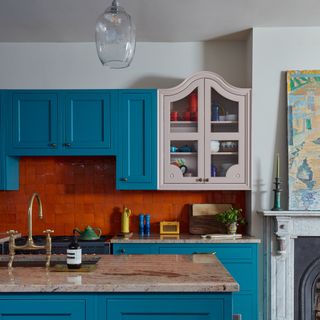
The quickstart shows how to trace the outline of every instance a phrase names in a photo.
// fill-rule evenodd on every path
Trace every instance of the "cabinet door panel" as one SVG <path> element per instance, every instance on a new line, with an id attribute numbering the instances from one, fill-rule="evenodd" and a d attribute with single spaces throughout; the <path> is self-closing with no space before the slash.
<path id="1" fill-rule="evenodd" d="M 0 300 L 0 320 L 48 320 L 46 319 L 55 320 L 85 320 L 85 309 L 86 305 L 84 300 L 59 300 L 41 299 L 41 300 L 29 298 L 30 299 L 20 299 Z"/>
<path id="2" fill-rule="evenodd" d="M 6 115 L 8 110 L 5 106 L 8 95 L 5 91 L 0 91 L 0 190 L 17 190 L 19 187 L 19 162 L 18 158 L 10 157 L 6 156 L 7 134 L 7 126 Z"/>
<path id="3" fill-rule="evenodd" d="M 112 94 L 105 92 L 78 92 L 76 93 L 69 93 L 65 95 L 65 125 L 63 141 L 64 147 L 72 149 L 86 149 L 90 153 L 89 149 L 102 149 L 106 150 L 111 148 L 111 138 L 113 134 L 111 125 L 112 113 Z"/>
<path id="4" fill-rule="evenodd" d="M 56 93 L 14 93 L 12 97 L 12 124 L 13 130 L 12 132 L 13 148 L 49 149 L 57 147 L 57 142 L 58 124 L 57 120 L 58 106 L 58 99 Z"/>
<path id="5" fill-rule="evenodd" d="M 133 301 L 130 299 L 108 299 L 106 303 L 106 319 L 119 320 L 222 320 L 231 319 L 232 312 L 231 299 L 231 295 L 224 294 L 220 294 L 211 299 L 197 299 L 195 294 L 193 298 L 184 298 L 183 295 L 171 295 L 171 297 L 154 297 L 147 299 L 141 297 Z"/>
<path id="6" fill-rule="evenodd" d="M 234 310 L 234 314 L 239 315 L 241 315 L 241 319 L 244 320 L 253 320 L 258 319 L 258 307 L 257 296 L 249 293 L 235 293 L 234 296 L 233 302 Z"/>
<path id="7" fill-rule="evenodd" d="M 119 106 L 120 110 L 119 119 L 119 134 L 120 138 L 118 142 L 119 153 L 117 169 L 117 189 L 156 189 L 157 181 L 157 145 L 156 100 L 156 90 L 152 90 L 142 91 L 138 90 L 128 91 L 127 90 L 120 93 L 120 101 Z"/>

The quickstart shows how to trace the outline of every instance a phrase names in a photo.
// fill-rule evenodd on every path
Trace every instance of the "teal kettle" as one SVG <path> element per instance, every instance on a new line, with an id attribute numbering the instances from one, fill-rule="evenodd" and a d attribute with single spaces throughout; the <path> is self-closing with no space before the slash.
<path id="1" fill-rule="evenodd" d="M 100 237 L 102 233 L 101 229 L 97 227 L 86 226 L 88 227 L 83 231 L 82 232 L 79 228 L 75 228 L 73 231 L 74 233 L 76 232 L 80 235 L 79 238 L 81 240 L 98 240 Z M 97 234 L 96 232 L 97 230 Z"/>

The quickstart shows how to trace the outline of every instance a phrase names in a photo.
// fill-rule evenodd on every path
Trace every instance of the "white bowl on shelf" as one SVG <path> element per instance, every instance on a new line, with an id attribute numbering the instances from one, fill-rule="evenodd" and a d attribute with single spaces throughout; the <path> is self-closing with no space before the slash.
<path id="1" fill-rule="evenodd" d="M 237 114 L 228 114 L 225 116 L 225 120 L 228 121 L 237 121 L 238 119 L 238 118 Z"/>

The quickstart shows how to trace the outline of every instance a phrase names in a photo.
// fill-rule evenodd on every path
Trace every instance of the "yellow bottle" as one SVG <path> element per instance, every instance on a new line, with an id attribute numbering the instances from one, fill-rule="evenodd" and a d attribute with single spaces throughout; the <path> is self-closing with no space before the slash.
<path id="1" fill-rule="evenodd" d="M 121 232 L 124 233 L 129 233 L 129 218 L 131 214 L 131 210 L 126 207 L 125 207 L 122 213 L 121 218 Z"/>

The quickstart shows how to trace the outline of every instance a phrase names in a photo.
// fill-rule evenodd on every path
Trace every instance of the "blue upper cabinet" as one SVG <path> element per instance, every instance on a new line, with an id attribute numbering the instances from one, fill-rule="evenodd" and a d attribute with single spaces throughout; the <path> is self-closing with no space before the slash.
<path id="1" fill-rule="evenodd" d="M 12 147 L 17 150 L 22 149 L 34 150 L 39 149 L 53 149 L 57 148 L 58 140 L 58 96 L 56 93 L 42 92 L 35 92 L 33 91 L 29 93 L 15 93 L 9 94 L 9 98 L 12 102 L 12 109 L 8 108 L 12 113 Z"/>
<path id="2" fill-rule="evenodd" d="M 118 131 L 119 129 L 117 168 L 117 174 L 116 185 L 117 189 L 126 190 L 152 190 L 157 189 L 157 90 L 151 89 L 149 90 L 121 90 L 119 93 Z"/>
<path id="3" fill-rule="evenodd" d="M 13 91 L 8 93 L 8 98 L 9 122 L 13 126 L 9 126 L 8 135 L 12 140 L 8 145 L 8 154 L 17 156 L 30 155 L 103 155 L 116 154 L 113 149 L 115 140 L 115 132 L 112 126 L 115 122 L 113 118 L 112 106 L 114 106 L 115 94 L 113 90 L 68 90 L 26 91 Z"/>
<path id="4" fill-rule="evenodd" d="M 82 155 L 84 150 L 86 150 L 86 154 L 96 155 L 98 153 L 106 154 L 108 153 L 112 154 L 112 148 L 114 144 L 116 129 L 111 127 L 115 122 L 115 112 L 112 111 L 115 105 L 115 94 L 109 91 L 108 92 L 94 91 L 82 91 L 68 93 L 64 95 L 65 116 L 63 142 L 63 147 L 75 150 L 79 150 L 79 154 Z"/>
<path id="5" fill-rule="evenodd" d="M 7 156 L 6 151 L 6 139 L 7 135 L 6 130 L 6 111 L 5 106 L 7 95 L 6 97 L 5 91 L 0 91 L 0 190 L 17 190 L 19 187 L 19 162 L 18 158 L 12 157 Z"/>

